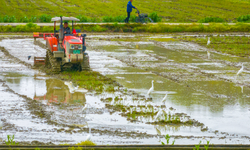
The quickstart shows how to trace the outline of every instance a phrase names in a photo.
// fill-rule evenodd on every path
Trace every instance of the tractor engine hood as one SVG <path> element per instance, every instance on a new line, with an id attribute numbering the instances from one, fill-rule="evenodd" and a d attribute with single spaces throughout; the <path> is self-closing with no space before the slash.
<path id="1" fill-rule="evenodd" d="M 70 43 L 68 44 L 82 44 L 82 42 L 78 37 L 70 36 L 65 36 L 64 39 L 66 41 Z"/>

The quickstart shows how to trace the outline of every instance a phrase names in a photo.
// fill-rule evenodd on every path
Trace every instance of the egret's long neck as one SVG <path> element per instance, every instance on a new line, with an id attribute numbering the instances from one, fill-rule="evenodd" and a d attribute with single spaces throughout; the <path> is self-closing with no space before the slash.
<path id="1" fill-rule="evenodd" d="M 153 81 L 152 83 L 152 87 L 154 87 Z"/>

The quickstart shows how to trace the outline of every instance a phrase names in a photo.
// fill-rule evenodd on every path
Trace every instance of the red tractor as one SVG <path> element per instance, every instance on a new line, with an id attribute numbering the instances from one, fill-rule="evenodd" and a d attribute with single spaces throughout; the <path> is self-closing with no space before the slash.
<path id="1" fill-rule="evenodd" d="M 80 71 L 84 70 L 88 70 L 90 69 L 89 62 L 89 57 L 87 53 L 85 53 L 86 47 L 85 39 L 86 35 L 87 34 L 83 34 L 79 35 L 78 33 L 74 32 L 74 21 L 79 21 L 79 19 L 72 17 L 56 17 L 51 20 L 54 21 L 54 33 L 50 34 L 43 34 L 43 36 L 46 41 L 46 45 L 47 49 L 46 56 L 45 65 L 51 67 L 53 72 L 57 73 L 61 71 L 65 68 L 72 68 L 76 69 Z M 63 25 L 63 21 L 72 21 L 72 34 L 65 34 L 64 32 Z M 60 29 L 56 31 L 56 22 L 60 20 Z M 36 34 L 34 34 L 34 38 L 36 38 Z M 39 37 L 39 33 L 37 36 Z"/>

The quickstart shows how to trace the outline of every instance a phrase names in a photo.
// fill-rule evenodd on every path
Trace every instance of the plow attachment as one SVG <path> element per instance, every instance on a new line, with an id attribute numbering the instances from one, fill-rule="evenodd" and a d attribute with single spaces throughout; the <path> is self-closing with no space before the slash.
<path id="1" fill-rule="evenodd" d="M 38 66 L 45 65 L 45 61 L 46 57 L 34 57 L 34 66 Z"/>

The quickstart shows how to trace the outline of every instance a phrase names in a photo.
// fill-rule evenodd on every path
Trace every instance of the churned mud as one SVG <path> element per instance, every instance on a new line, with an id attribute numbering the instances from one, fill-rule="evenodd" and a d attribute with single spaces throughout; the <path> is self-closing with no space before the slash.
<path id="1" fill-rule="evenodd" d="M 184 42 L 179 41 L 171 36 L 167 41 L 168 35 L 125 35 L 97 35 L 89 36 L 87 40 L 87 51 L 90 57 L 90 65 L 92 70 L 100 73 L 115 82 L 113 90 L 93 91 L 74 91 L 75 83 L 69 84 L 71 79 L 63 80 L 57 79 L 53 76 L 48 76 L 42 70 L 33 69 L 33 59 L 28 60 L 27 56 L 35 56 L 44 57 L 46 52 L 43 39 L 39 39 L 34 43 L 33 39 L 4 39 L 0 41 L 0 71 L 0 89 L 1 119 L 3 126 L 0 131 L 1 139 L 6 139 L 7 135 L 15 135 L 15 140 L 25 144 L 49 144 L 76 143 L 85 140 L 90 127 L 91 129 L 93 142 L 99 144 L 161 144 L 160 141 L 164 141 L 164 135 L 169 134 L 176 144 L 196 144 L 201 140 L 205 143 L 207 139 L 214 144 L 249 144 L 250 133 L 248 133 L 250 120 L 249 116 L 250 112 L 250 86 L 249 59 L 237 57 L 216 52 L 211 50 L 211 58 L 207 58 L 207 49 L 194 43 Z M 239 76 L 235 76 L 242 62 L 246 62 L 245 72 Z M 145 94 L 151 86 L 151 80 L 154 80 L 154 90 L 149 97 Z M 168 94 L 165 103 L 161 101 L 166 94 Z"/>

